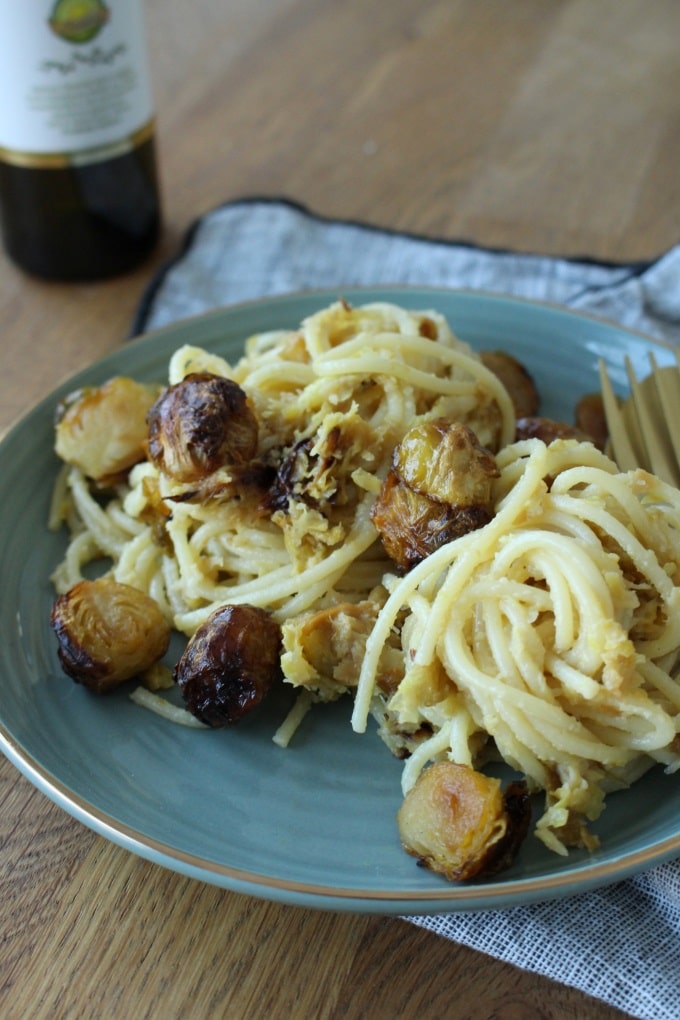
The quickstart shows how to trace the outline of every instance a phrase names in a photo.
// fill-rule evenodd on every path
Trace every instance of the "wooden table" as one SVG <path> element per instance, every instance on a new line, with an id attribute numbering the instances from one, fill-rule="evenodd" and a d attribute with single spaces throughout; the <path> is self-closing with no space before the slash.
<path id="1" fill-rule="evenodd" d="M 153 271 L 177 250 L 181 237 L 196 215 L 230 198 L 254 194 L 290 197 L 322 213 L 440 237 L 524 250 L 628 260 L 653 258 L 680 237 L 680 60 L 680 7 L 675 0 L 516 0 L 228 0 L 147 0 L 147 23 L 156 95 L 166 219 L 165 239 L 146 267 L 122 279 L 94 285 L 58 285 L 27 279 L 3 258 L 0 278 L 1 426 L 6 426 L 66 375 L 120 345 L 127 333 L 135 307 Z M 32 787 L 3 759 L 0 769 L 0 1015 L 11 1018 L 401 1017 L 610 1019 L 619 1013 L 575 991 L 469 951 L 399 919 L 318 912 L 263 902 L 188 880 L 131 856 L 73 821 Z"/>

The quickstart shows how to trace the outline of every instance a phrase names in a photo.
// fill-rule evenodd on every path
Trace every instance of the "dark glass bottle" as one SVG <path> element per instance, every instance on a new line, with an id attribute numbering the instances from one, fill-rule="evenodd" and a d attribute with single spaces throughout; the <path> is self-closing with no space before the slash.
<path id="1" fill-rule="evenodd" d="M 10 62 L 14 68 L 12 89 L 2 88 L 5 72 L 0 67 L 0 219 L 4 244 L 10 257 L 25 270 L 43 277 L 64 280 L 95 280 L 131 270 L 148 256 L 158 240 L 161 219 L 153 118 L 144 43 L 141 4 L 135 0 L 77 0 L 57 0 L 46 19 L 44 4 L 23 0 L 29 12 L 16 15 L 17 5 L 0 0 L 0 35 L 7 41 L 14 35 L 18 58 Z"/>

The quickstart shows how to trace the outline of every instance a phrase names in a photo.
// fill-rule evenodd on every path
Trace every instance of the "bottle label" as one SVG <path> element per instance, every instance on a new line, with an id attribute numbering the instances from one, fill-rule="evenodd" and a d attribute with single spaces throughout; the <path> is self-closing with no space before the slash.
<path id="1" fill-rule="evenodd" d="M 0 159 L 22 165 L 55 166 L 102 159 L 102 150 L 127 151 L 151 130 L 153 108 L 147 61 L 141 0 L 23 0 L 0 0 L 0 31 L 4 52 L 0 67 Z"/>

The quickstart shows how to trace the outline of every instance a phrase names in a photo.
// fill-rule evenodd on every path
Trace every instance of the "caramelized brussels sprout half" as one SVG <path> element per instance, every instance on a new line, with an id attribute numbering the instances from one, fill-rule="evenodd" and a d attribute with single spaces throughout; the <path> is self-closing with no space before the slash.
<path id="1" fill-rule="evenodd" d="M 272 687 L 281 677 L 281 629 L 265 610 L 248 605 L 226 605 L 218 609 L 196 630 L 175 669 L 175 678 L 181 690 L 187 707 L 197 718 L 211 727 L 218 728 L 236 722 L 259 705 Z"/>
<path id="2" fill-rule="evenodd" d="M 576 428 L 590 437 L 597 448 L 604 451 L 606 447 L 609 433 L 601 392 L 584 394 L 578 401 L 575 408 L 575 424 Z"/>
<path id="3" fill-rule="evenodd" d="M 209 373 L 192 373 L 176 384 L 165 389 L 148 412 L 148 456 L 160 470 L 179 482 L 196 482 L 224 466 L 246 464 L 256 455 L 258 440 L 257 421 L 243 390 L 234 381 Z"/>
<path id="4" fill-rule="evenodd" d="M 482 352 L 481 359 L 484 365 L 501 381 L 508 393 L 514 406 L 516 418 L 537 415 L 540 404 L 540 397 L 534 380 L 524 365 L 511 355 L 503 351 L 495 350 Z"/>
<path id="5" fill-rule="evenodd" d="M 451 506 L 469 507 L 489 504 L 493 479 L 499 475 L 494 456 L 480 444 L 471 428 L 442 418 L 416 425 L 409 430 L 395 449 L 393 457 L 393 469 L 400 480 L 413 491 Z"/>
<path id="6" fill-rule="evenodd" d="M 407 794 L 398 813 L 398 824 L 401 841 L 406 852 L 418 858 L 421 864 L 453 881 L 461 881 L 492 876 L 511 865 L 528 831 L 531 813 L 526 784 L 522 782 L 511 783 L 503 794 L 499 780 L 485 776 L 469 767 L 442 760 L 425 769 Z"/>
<path id="7" fill-rule="evenodd" d="M 372 520 L 380 535 L 385 552 L 401 570 L 408 571 L 441 546 L 488 523 L 492 515 L 486 507 L 478 506 L 453 508 L 449 505 L 413 491 L 399 479 L 395 472 L 390 471 L 371 510 Z"/>
<path id="8" fill-rule="evenodd" d="M 101 484 L 108 484 L 124 476 L 133 465 L 145 458 L 147 433 L 146 416 L 157 395 L 157 387 L 146 386 L 121 375 L 98 387 L 87 388 L 70 395 L 58 407 L 55 434 L 55 450 L 63 461 L 79 468 L 89 477 Z"/>
<path id="9" fill-rule="evenodd" d="M 528 417 L 519 419 L 516 425 L 516 439 L 538 438 L 548 445 L 557 439 L 574 439 L 582 442 L 587 441 L 592 442 L 592 437 L 575 426 L 566 423 L 543 417 Z"/>
<path id="10" fill-rule="evenodd" d="M 169 645 L 171 628 L 156 602 L 143 592 L 108 578 L 80 581 L 56 599 L 51 614 L 51 624 L 58 641 L 58 655 L 64 671 L 77 682 L 97 693 L 105 693 L 146 670 L 164 655 Z"/>
<path id="11" fill-rule="evenodd" d="M 388 555 L 401 570 L 408 570 L 442 545 L 488 523 L 493 514 L 493 481 L 499 474 L 494 456 L 480 445 L 475 435 L 467 426 L 443 419 L 417 424 L 410 429 L 395 449 L 392 467 L 372 508 L 371 517 Z"/>

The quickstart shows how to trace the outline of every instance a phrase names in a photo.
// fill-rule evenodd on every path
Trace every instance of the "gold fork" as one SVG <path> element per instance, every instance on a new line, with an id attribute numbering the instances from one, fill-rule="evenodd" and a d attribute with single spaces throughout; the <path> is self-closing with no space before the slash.
<path id="1" fill-rule="evenodd" d="M 628 356 L 625 362 L 630 388 L 630 396 L 621 406 L 615 395 L 603 359 L 599 363 L 601 389 L 612 454 L 620 469 L 624 471 L 642 467 L 674 486 L 680 486 L 680 348 L 675 348 L 676 365 L 659 366 L 653 354 L 649 355 L 652 372 L 642 380 L 638 380 Z"/>

